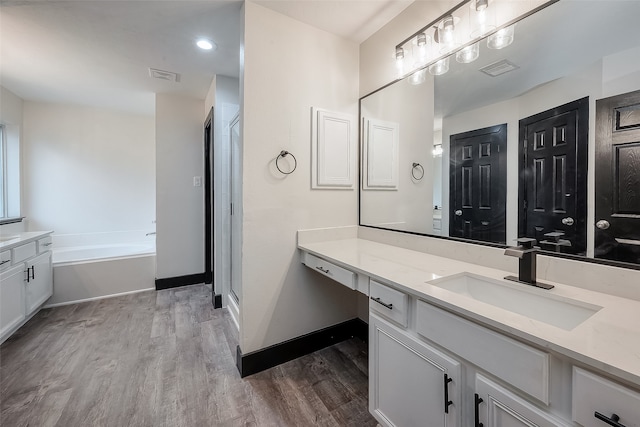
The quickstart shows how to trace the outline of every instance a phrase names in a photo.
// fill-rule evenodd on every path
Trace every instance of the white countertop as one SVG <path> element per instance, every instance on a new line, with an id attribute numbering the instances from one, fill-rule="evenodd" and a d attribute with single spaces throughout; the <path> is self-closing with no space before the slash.
<path id="1" fill-rule="evenodd" d="M 34 232 L 25 232 L 9 233 L 1 235 L 2 239 L 9 237 L 13 237 L 12 239 L 0 241 L 0 251 L 8 250 L 25 243 L 39 239 L 53 233 L 53 231 L 36 231 Z"/>
<path id="2" fill-rule="evenodd" d="M 553 289 L 545 290 L 531 287 L 526 288 L 544 294 L 550 293 L 563 297 L 603 307 L 586 321 L 569 331 L 493 306 L 430 284 L 425 282 L 463 272 L 468 272 L 492 278 L 501 279 L 510 273 L 494 269 L 357 238 L 299 244 L 299 248 L 349 269 L 382 281 L 424 300 L 490 327 L 548 350 L 568 357 L 640 387 L 640 301 L 628 299 L 557 283 Z M 513 286 L 528 286 L 514 283 Z"/>

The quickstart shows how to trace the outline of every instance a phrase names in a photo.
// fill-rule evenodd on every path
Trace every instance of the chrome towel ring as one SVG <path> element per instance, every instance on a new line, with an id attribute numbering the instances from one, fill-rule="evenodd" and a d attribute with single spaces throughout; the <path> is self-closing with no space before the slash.
<path id="1" fill-rule="evenodd" d="M 276 167 L 278 171 L 285 175 L 288 175 L 294 172 L 297 167 L 297 160 L 295 156 L 291 153 L 287 151 L 283 150 L 282 150 L 276 158 L 275 163 L 276 163 Z M 293 158 L 294 162 L 294 165 L 292 169 L 288 172 L 283 171 L 280 167 L 278 163 L 279 159 L 282 158 L 287 157 L 285 156 L 289 155 Z"/>
<path id="2" fill-rule="evenodd" d="M 422 165 L 414 162 L 412 165 L 412 168 L 411 173 L 413 178 L 418 181 L 422 179 L 424 176 L 424 169 Z M 419 176 L 416 176 L 416 169 L 418 170 Z"/>

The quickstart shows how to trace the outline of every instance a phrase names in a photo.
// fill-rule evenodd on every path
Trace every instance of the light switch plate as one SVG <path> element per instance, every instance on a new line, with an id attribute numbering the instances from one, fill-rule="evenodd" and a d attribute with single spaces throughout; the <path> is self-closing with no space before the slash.
<path id="1" fill-rule="evenodd" d="M 194 176 L 193 179 L 193 186 L 196 187 L 201 187 L 202 185 L 202 177 L 200 176 Z"/>

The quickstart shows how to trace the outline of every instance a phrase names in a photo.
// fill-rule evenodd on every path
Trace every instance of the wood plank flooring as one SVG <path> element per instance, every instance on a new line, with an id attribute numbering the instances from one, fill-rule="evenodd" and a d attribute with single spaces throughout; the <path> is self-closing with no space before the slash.
<path id="1" fill-rule="evenodd" d="M 236 331 L 226 310 L 213 310 L 211 303 L 211 290 L 203 285 L 150 292 L 43 310 L 0 347 L 0 426 L 59 426 L 63 427 L 108 426 L 189 426 L 376 426 L 376 421 L 368 414 L 367 375 L 367 345 L 358 339 L 352 339 L 241 380 L 235 365 Z"/>

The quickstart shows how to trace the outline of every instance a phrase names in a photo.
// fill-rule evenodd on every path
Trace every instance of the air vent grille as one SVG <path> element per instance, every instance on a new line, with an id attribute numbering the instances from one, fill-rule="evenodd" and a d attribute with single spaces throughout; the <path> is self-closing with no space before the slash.
<path id="1" fill-rule="evenodd" d="M 495 62 L 484 67 L 478 70 L 492 77 L 496 77 L 503 74 L 510 72 L 519 68 L 518 66 L 506 60 L 500 60 L 502 61 Z"/>
<path id="2" fill-rule="evenodd" d="M 149 73 L 150 77 L 157 79 L 162 80 L 178 83 L 180 80 L 180 74 L 173 72 L 157 69 L 149 68 Z"/>

